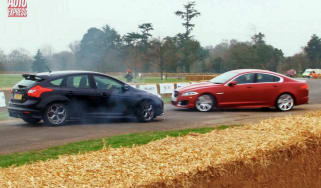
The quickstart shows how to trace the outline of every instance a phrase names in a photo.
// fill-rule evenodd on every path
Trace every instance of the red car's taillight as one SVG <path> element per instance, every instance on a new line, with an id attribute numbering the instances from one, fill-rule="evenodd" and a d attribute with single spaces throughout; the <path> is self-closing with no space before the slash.
<path id="1" fill-rule="evenodd" d="M 308 84 L 303 84 L 305 85 L 301 86 L 302 89 L 308 89 Z"/>
<path id="2" fill-rule="evenodd" d="M 49 92 L 53 91 L 53 89 L 41 87 L 42 86 L 36 85 L 38 86 L 35 86 L 28 90 L 28 91 L 27 95 L 30 97 L 34 97 L 38 98 L 40 97 L 42 93 Z"/>

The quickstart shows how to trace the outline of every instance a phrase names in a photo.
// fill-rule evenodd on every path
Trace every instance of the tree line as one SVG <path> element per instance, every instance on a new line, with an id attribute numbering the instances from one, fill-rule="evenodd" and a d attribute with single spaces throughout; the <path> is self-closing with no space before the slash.
<path id="1" fill-rule="evenodd" d="M 89 70 L 103 72 L 124 72 L 127 68 L 132 69 L 135 73 L 140 72 L 180 72 L 221 73 L 230 70 L 244 68 L 253 68 L 264 69 L 281 72 L 284 72 L 290 69 L 294 69 L 300 72 L 307 68 L 321 68 L 321 39 L 317 35 L 313 35 L 301 52 L 290 57 L 285 57 L 281 49 L 277 49 L 271 45 L 266 43 L 264 34 L 260 33 L 254 34 L 249 41 L 244 42 L 235 40 L 226 41 L 214 46 L 202 46 L 199 41 L 194 38 L 192 32 L 195 27 L 193 20 L 202 15 L 195 7 L 195 2 L 189 2 L 183 6 L 183 9 L 174 12 L 182 21 L 182 25 L 185 31 L 172 36 L 167 36 L 163 38 L 153 36 L 151 33 L 154 29 L 153 23 L 143 23 L 137 26 L 138 32 L 130 32 L 123 35 L 119 34 L 115 29 L 108 25 L 106 25 L 100 28 L 92 27 L 84 34 L 81 40 L 69 44 L 69 51 L 63 51 L 56 53 L 49 47 L 41 49 L 33 56 L 25 49 L 17 49 L 6 55 L 1 49 L 0 51 L 0 71 L 26 71 L 41 72 L 50 70 L 63 70 L 76 69 Z"/>

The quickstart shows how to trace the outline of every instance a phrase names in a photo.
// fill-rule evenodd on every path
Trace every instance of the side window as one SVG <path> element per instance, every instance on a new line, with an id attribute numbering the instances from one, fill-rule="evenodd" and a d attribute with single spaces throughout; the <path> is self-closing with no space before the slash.
<path id="1" fill-rule="evenodd" d="M 79 88 L 83 89 L 90 88 L 89 80 L 87 75 L 78 75 L 74 76 L 68 76 L 66 82 L 67 89 L 68 88 Z"/>
<path id="2" fill-rule="evenodd" d="M 267 74 L 263 74 L 259 73 L 257 75 L 257 83 L 273 82 L 277 82 L 281 80 L 280 79 L 279 77 Z"/>
<path id="3" fill-rule="evenodd" d="M 63 78 L 58 78 L 60 79 L 57 79 L 50 81 L 50 84 L 57 87 L 61 87 L 63 82 Z"/>
<path id="4" fill-rule="evenodd" d="M 120 90 L 122 88 L 122 84 L 121 83 L 114 80 L 108 77 L 100 76 L 94 76 L 94 80 L 97 88 L 100 89 L 116 90 Z"/>
<path id="5" fill-rule="evenodd" d="M 247 74 L 240 76 L 233 80 L 236 81 L 237 81 L 239 85 L 240 84 L 254 83 L 254 80 L 255 74 L 251 73 L 252 74 Z"/>

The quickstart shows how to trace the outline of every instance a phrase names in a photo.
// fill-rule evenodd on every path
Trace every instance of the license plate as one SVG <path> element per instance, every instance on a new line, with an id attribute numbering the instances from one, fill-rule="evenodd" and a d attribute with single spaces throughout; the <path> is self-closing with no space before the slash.
<path id="1" fill-rule="evenodd" d="M 17 100 L 22 100 L 22 94 L 14 94 L 14 99 Z"/>
<path id="2" fill-rule="evenodd" d="M 177 98 L 173 96 L 172 95 L 171 101 L 172 101 L 176 102 L 177 100 Z"/>

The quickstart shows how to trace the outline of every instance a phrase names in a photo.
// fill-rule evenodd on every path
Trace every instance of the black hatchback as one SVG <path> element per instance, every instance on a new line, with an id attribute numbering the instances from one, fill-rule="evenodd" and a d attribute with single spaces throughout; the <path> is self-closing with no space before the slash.
<path id="1" fill-rule="evenodd" d="M 45 124 L 56 126 L 63 125 L 69 120 L 78 120 L 86 118 L 112 118 L 135 117 L 142 122 L 147 122 L 151 121 L 156 117 L 162 115 L 164 106 L 162 99 L 160 97 L 132 87 L 121 81 L 109 76 L 100 73 L 85 71 L 60 71 L 58 72 L 32 74 L 24 74 L 22 80 L 13 87 L 8 109 L 10 117 L 20 118 L 29 123 L 36 123 L 44 119 Z"/>

